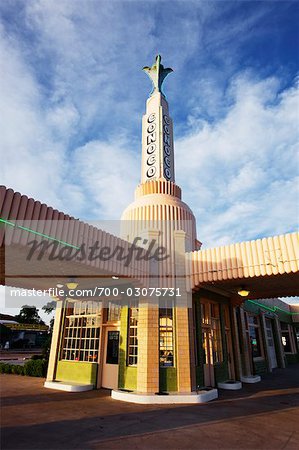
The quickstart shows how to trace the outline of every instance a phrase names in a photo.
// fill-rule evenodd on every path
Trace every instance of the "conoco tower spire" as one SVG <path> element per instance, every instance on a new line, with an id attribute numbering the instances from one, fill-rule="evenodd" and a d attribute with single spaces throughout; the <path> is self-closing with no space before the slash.
<path id="1" fill-rule="evenodd" d="M 169 73 L 173 72 L 173 69 L 169 68 L 164 68 L 164 67 L 161 63 L 161 56 L 157 54 L 155 62 L 152 67 L 145 66 L 143 69 L 147 74 L 151 80 L 153 84 L 153 90 L 151 94 L 152 94 L 156 92 L 161 92 L 163 96 L 164 95 L 161 88 L 162 88 L 162 83 Z"/>
<path id="2" fill-rule="evenodd" d="M 147 73 L 153 84 L 153 89 L 146 105 L 146 111 L 142 121 L 142 163 L 141 184 L 151 180 L 164 179 L 175 182 L 174 169 L 173 136 L 173 125 L 168 110 L 168 104 L 162 90 L 162 84 L 167 75 L 172 72 L 172 68 L 165 68 L 161 63 L 161 56 L 158 55 L 152 67 L 144 67 L 143 70 Z"/>
<path id="3" fill-rule="evenodd" d="M 158 55 L 152 67 L 144 67 L 143 69 L 152 81 L 153 89 L 146 103 L 146 111 L 142 119 L 142 155 L 141 182 L 135 190 L 135 199 L 125 210 L 122 215 L 122 236 L 127 240 L 133 243 L 135 236 L 142 236 L 150 230 L 156 230 L 159 235 L 159 245 L 170 247 L 170 252 L 174 252 L 174 231 L 179 230 L 185 233 L 187 252 L 199 247 L 196 238 L 196 229 L 195 218 L 191 210 L 181 199 L 181 188 L 175 184 L 174 163 L 173 126 L 169 113 L 167 101 L 161 89 L 163 82 L 172 69 L 164 67 L 161 63 L 161 56 Z"/>

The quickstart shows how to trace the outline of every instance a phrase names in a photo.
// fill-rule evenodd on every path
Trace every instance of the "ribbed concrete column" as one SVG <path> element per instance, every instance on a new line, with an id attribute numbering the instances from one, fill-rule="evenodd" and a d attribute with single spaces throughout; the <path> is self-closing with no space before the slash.
<path id="1" fill-rule="evenodd" d="M 56 367 L 57 365 L 57 361 L 59 354 L 61 328 L 63 324 L 64 310 L 64 306 L 63 308 L 64 302 L 62 301 L 57 301 L 53 330 L 49 359 L 47 375 L 47 381 L 53 381 L 55 378 Z"/>
<path id="2" fill-rule="evenodd" d="M 159 343 L 158 338 L 159 334 L 159 330 L 158 326 L 159 322 L 159 314 L 158 305 L 154 306 L 152 304 L 143 302 L 139 303 L 138 324 L 138 355 L 137 378 L 137 391 L 148 393 L 155 393 L 159 391 Z"/>
<path id="3" fill-rule="evenodd" d="M 176 288 L 179 288 L 181 293 L 184 297 L 177 298 L 178 305 L 175 309 L 176 350 L 177 380 L 178 392 L 189 392 L 192 390 L 191 373 L 190 342 L 189 317 L 187 292 L 186 291 L 185 262 L 185 245 L 186 233 L 183 231 L 174 231 L 175 251 Z"/>
<path id="4" fill-rule="evenodd" d="M 139 300 L 138 322 L 137 334 L 138 338 L 138 352 L 137 375 L 137 391 L 148 393 L 155 393 L 159 391 L 159 312 L 158 299 L 154 297 L 147 298 L 143 298 Z M 148 287 L 157 287 L 158 277 L 156 261 L 152 260 L 150 263 L 150 277 Z M 159 230 L 146 230 L 141 237 L 148 239 L 149 243 L 155 240 L 158 244 L 159 234 Z"/>
<path id="5" fill-rule="evenodd" d="M 232 306 L 229 307 L 232 308 L 232 315 L 231 313 L 232 321 L 232 342 L 234 355 L 236 380 L 239 380 L 242 375 L 242 370 L 241 355 L 239 342 L 238 333 L 238 324 L 236 312 L 236 308 L 238 307 Z"/>

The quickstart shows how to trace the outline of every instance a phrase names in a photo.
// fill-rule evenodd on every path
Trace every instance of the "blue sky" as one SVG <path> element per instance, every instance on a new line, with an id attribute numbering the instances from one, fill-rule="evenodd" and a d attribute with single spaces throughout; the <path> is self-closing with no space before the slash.
<path id="1" fill-rule="evenodd" d="M 17 1 L 7 0 L 1 3 L 0 50 L 3 69 L 0 99 L 2 130 L 1 139 L 1 183 L 84 220 L 119 219 L 122 211 L 133 199 L 134 190 L 140 179 L 141 143 L 141 119 L 151 87 L 148 79 L 141 69 L 145 65 L 151 65 L 157 52 L 161 54 L 163 63 L 174 70 L 165 83 L 165 90 L 174 122 L 176 180 L 183 190 L 183 198 L 196 214 L 198 237 L 206 247 L 294 231 L 298 222 L 298 89 L 298 34 L 299 2 L 277 1 L 195 1 L 76 1 L 29 0 Z"/>

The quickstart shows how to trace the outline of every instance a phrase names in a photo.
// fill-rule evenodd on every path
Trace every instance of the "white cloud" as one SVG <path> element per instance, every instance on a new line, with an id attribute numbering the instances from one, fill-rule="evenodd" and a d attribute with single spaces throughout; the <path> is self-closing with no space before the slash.
<path id="1" fill-rule="evenodd" d="M 39 315 L 46 324 L 49 324 L 51 320 L 55 313 L 48 314 L 41 308 L 51 301 L 50 297 L 46 295 L 42 297 L 35 297 L 31 295 L 25 296 L 15 297 L 10 294 L 11 287 L 0 286 L 0 310 L 2 314 L 7 314 L 13 316 L 19 314 L 21 308 L 25 305 L 33 306 L 38 307 Z"/>
<path id="2" fill-rule="evenodd" d="M 89 189 L 88 180 L 80 175 L 85 161 L 75 174 L 76 148 L 97 140 L 111 149 L 105 166 L 106 174 L 101 168 L 101 160 L 105 161 L 105 154 L 97 153 L 98 159 L 95 163 L 101 176 L 100 184 L 111 175 L 112 186 L 116 186 L 115 167 L 109 167 L 108 160 L 113 161 L 113 146 L 109 142 L 115 141 L 115 147 L 125 135 L 132 135 L 132 128 L 136 129 L 141 120 L 141 111 L 137 113 L 136 105 L 140 98 L 132 96 L 124 81 L 130 79 L 134 90 L 139 83 L 134 83 L 135 75 L 140 64 L 142 47 L 135 48 L 137 40 L 125 40 L 128 29 L 123 7 L 115 8 L 106 4 L 100 14 L 96 3 L 90 3 L 88 8 L 79 11 L 73 2 L 63 1 L 57 6 L 47 0 L 24 4 L 18 16 L 24 30 L 31 35 L 31 40 L 24 39 L 15 31 L 2 28 L 1 51 L 2 65 L 5 69 L 2 85 L 0 102 L 3 132 L 0 137 L 1 148 L 5 155 L 1 169 L 1 183 L 74 215 L 87 215 L 92 208 L 96 217 L 107 214 L 107 200 L 100 200 L 101 190 L 97 193 L 97 199 L 93 199 L 93 193 L 86 198 L 85 193 Z M 136 37 L 142 34 L 149 44 L 155 39 L 150 36 L 153 19 L 145 14 L 139 14 L 138 19 L 130 22 L 129 32 Z M 123 155 L 128 154 L 136 149 L 138 140 L 135 136 L 123 151 Z M 114 217 L 122 212 L 110 206 L 110 212 Z M 88 207 L 87 203 L 94 200 L 98 208 Z M 123 198 L 123 190 L 117 192 L 117 198 Z M 106 195 L 112 200 L 112 188 Z M 139 169 L 136 173 L 136 184 L 139 177 Z"/>
<path id="3" fill-rule="evenodd" d="M 119 219 L 122 212 L 133 199 L 136 182 L 139 177 L 131 175 L 140 173 L 140 160 L 129 148 L 129 143 L 125 141 L 119 140 L 112 143 L 107 142 L 93 141 L 75 150 L 72 163 L 73 173 L 77 181 L 81 185 L 86 205 L 81 210 L 86 218 L 99 219 Z"/>
<path id="4" fill-rule="evenodd" d="M 17 44 L 2 33 L 0 48 L 0 58 L 5 71 L 2 78 L 1 89 L 0 108 L 2 128 L 1 137 L 1 149 L 3 153 L 2 170 L 2 182 L 15 189 L 43 200 L 47 199 L 55 205 L 62 205 L 53 187 L 60 183 L 63 172 L 64 147 L 52 137 L 46 121 L 42 105 L 42 96 L 34 76 L 25 62 Z"/>
<path id="5" fill-rule="evenodd" d="M 260 187 L 263 188 L 266 176 L 266 172 L 261 168 L 253 162 L 245 163 L 243 167 L 241 167 L 238 173 L 228 181 L 227 186 L 227 194 L 235 198 L 239 198 L 249 191 Z"/>
<path id="6" fill-rule="evenodd" d="M 272 78 L 259 81 L 248 74 L 241 74 L 233 80 L 230 89 L 233 102 L 226 115 L 213 123 L 200 119 L 201 127 L 197 128 L 195 118 L 193 134 L 177 141 L 176 150 L 177 179 L 183 190 L 185 199 L 193 209 L 197 217 L 198 237 L 206 246 L 223 244 L 248 239 L 253 239 L 257 236 L 287 232 L 296 229 L 298 222 L 298 179 L 296 178 L 298 166 L 298 92 L 294 86 L 279 93 L 280 85 L 279 80 Z M 180 175 L 188 173 L 188 177 Z"/>
<path id="7" fill-rule="evenodd" d="M 141 149 L 141 117 L 149 83 L 138 67 L 151 63 L 154 53 L 161 50 L 177 71 L 168 85 L 171 99 L 170 111 L 190 108 L 189 118 L 175 122 L 175 131 L 184 128 L 187 136 L 176 139 L 176 168 L 178 184 L 182 185 L 184 198 L 197 215 L 198 236 L 207 246 L 288 231 L 296 226 L 296 166 L 298 106 L 298 94 L 295 88 L 284 89 L 279 77 L 260 79 L 254 71 L 236 69 L 242 45 L 248 40 L 269 8 L 264 6 L 244 21 L 237 14 L 232 23 L 219 27 L 220 10 L 206 3 L 195 9 L 195 2 L 187 2 L 182 13 L 181 5 L 175 2 L 170 15 L 166 2 L 153 11 L 149 5 L 138 6 L 134 3 L 94 2 L 79 8 L 77 2 L 37 0 L 25 3 L 17 18 L 21 21 L 19 30 L 2 31 L 1 52 L 6 72 L 3 77 L 0 104 L 2 115 L 1 147 L 4 153 L 2 183 L 75 216 L 90 219 L 117 219 L 130 201 L 139 178 Z M 167 27 L 159 24 L 162 19 L 167 21 Z"/>

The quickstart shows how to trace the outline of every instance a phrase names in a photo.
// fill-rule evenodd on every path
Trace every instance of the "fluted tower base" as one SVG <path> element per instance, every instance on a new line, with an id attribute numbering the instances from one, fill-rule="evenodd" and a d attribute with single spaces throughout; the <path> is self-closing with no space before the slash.
<path id="1" fill-rule="evenodd" d="M 196 224 L 194 215 L 188 205 L 181 200 L 181 188 L 172 182 L 164 179 L 148 181 L 137 186 L 135 193 L 135 200 L 126 208 L 121 217 L 122 223 L 122 237 L 132 242 L 134 238 L 149 229 L 160 231 L 159 244 L 164 246 L 171 250 L 173 237 L 173 231 L 181 230 L 186 233 L 186 251 L 192 251 L 198 249 L 199 244 L 196 238 Z"/>

